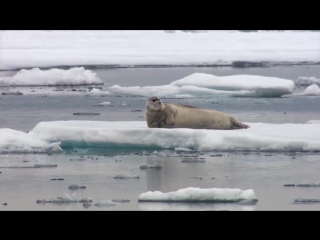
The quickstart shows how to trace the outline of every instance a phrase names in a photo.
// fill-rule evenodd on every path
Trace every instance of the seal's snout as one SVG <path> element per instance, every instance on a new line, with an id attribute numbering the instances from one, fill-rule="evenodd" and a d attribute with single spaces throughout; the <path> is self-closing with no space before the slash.
<path id="1" fill-rule="evenodd" d="M 159 101 L 158 104 L 161 104 L 161 101 Z"/>

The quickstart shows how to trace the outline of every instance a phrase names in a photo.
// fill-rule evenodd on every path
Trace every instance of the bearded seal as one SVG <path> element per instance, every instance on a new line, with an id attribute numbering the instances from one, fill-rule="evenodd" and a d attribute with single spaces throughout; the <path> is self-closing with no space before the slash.
<path id="1" fill-rule="evenodd" d="M 146 116 L 147 126 L 150 128 L 180 128 L 203 129 L 228 130 L 241 129 L 246 129 L 251 127 L 238 121 L 233 117 L 221 112 L 213 110 L 208 109 L 204 109 L 192 106 L 180 104 L 176 104 L 162 103 L 158 97 L 154 96 L 147 100 L 146 107 Z"/>

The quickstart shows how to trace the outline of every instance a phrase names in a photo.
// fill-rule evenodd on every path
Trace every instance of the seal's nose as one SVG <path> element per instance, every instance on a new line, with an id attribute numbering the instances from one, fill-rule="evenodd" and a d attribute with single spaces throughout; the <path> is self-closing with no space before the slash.
<path id="1" fill-rule="evenodd" d="M 161 104 L 161 101 L 157 102 L 160 104 Z"/>

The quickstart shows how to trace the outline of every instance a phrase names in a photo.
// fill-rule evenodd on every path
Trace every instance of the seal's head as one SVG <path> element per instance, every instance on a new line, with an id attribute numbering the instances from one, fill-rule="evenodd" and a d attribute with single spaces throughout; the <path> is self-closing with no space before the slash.
<path id="1" fill-rule="evenodd" d="M 146 106 L 149 111 L 159 111 L 157 110 L 161 109 L 162 105 L 161 101 L 158 97 L 154 96 L 150 98 L 147 101 L 147 102 Z"/>

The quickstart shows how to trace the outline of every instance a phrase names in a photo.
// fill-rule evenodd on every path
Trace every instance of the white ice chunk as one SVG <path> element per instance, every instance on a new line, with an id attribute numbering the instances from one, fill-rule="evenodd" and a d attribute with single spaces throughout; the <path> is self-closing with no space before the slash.
<path id="1" fill-rule="evenodd" d="M 59 153 L 64 151 L 60 147 L 60 142 L 51 143 L 48 141 L 40 139 L 39 137 L 32 133 L 27 133 L 11 129 L 5 128 L 0 128 L 0 152 L 5 151 L 3 152 L 16 153 L 26 153 L 30 152 L 31 153 L 35 152 L 40 153 Z"/>
<path id="2" fill-rule="evenodd" d="M 93 106 L 115 106 L 109 102 L 101 102 L 103 103 L 96 104 Z"/>
<path id="3" fill-rule="evenodd" d="M 35 68 L 28 70 L 23 69 L 18 72 L 12 77 L 0 77 L 0 86 L 53 86 L 61 86 L 84 85 L 101 84 L 103 83 L 96 74 L 90 70 L 86 70 L 82 67 L 75 67 L 67 70 L 59 69 L 55 68 L 47 70 L 40 70 L 39 68 Z"/>
<path id="4" fill-rule="evenodd" d="M 252 189 L 246 190 L 237 189 L 217 188 L 203 189 L 199 188 L 189 187 L 190 188 L 181 189 L 173 192 L 163 193 L 159 191 L 153 191 L 155 192 L 150 191 L 145 193 L 140 194 L 137 201 L 158 202 L 239 202 L 244 200 L 248 201 L 257 202 L 257 197 Z"/>
<path id="5" fill-rule="evenodd" d="M 320 79 L 318 79 L 314 77 L 298 77 L 296 81 L 295 80 L 296 85 L 307 86 L 311 85 L 316 84 L 320 85 Z"/>
<path id="6" fill-rule="evenodd" d="M 313 84 L 307 87 L 306 88 L 303 92 L 290 94 L 290 95 L 286 95 L 290 97 L 291 96 L 293 97 L 298 96 L 320 96 L 320 89 L 318 85 L 317 84 Z"/>
<path id="7" fill-rule="evenodd" d="M 172 82 L 168 85 L 156 86 L 146 86 L 142 87 L 138 86 L 128 87 L 122 87 L 118 85 L 114 85 L 107 90 L 114 94 L 120 95 L 139 96 L 145 97 L 156 96 L 163 98 L 211 98 L 215 96 L 244 97 L 280 97 L 280 96 L 292 93 L 295 86 L 294 81 L 287 79 L 272 77 L 268 77 L 256 75 L 233 75 L 221 77 L 209 74 L 201 73 L 195 73 L 176 81 Z"/>

